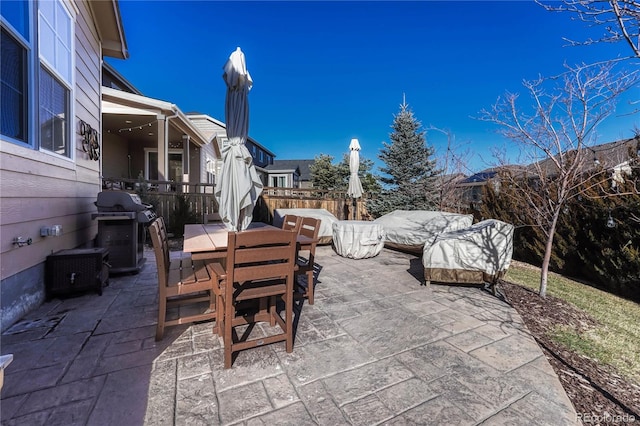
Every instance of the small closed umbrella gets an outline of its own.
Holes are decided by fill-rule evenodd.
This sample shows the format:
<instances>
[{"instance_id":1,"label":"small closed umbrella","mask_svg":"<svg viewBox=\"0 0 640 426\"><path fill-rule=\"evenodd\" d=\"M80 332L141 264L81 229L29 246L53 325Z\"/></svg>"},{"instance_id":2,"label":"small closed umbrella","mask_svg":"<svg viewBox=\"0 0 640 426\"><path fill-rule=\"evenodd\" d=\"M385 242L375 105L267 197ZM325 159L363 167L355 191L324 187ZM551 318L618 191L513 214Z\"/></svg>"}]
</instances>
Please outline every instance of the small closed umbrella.
<instances>
[{"instance_id":1,"label":"small closed umbrella","mask_svg":"<svg viewBox=\"0 0 640 426\"><path fill-rule=\"evenodd\" d=\"M353 198L354 204L354 220L356 217L356 213L355 209L356 199L362 197L363 191L360 179L358 175L359 165L359 152L361 148L357 139L353 138L351 141L349 146L350 152L349 162L350 174L347 195Z\"/></svg>"},{"instance_id":2,"label":"small closed umbrella","mask_svg":"<svg viewBox=\"0 0 640 426\"><path fill-rule=\"evenodd\" d=\"M246 66L244 54L239 47L231 55L224 66L223 78L227 86L225 109L226 128L228 143L222 150L223 165L218 186L215 193L219 206L219 213L223 222L229 230L237 231L246 229L251 222L254 206L262 191L263 186L253 163L253 159L245 145L248 135L249 110L248 103L248 95L253 83Z\"/></svg>"}]
</instances>

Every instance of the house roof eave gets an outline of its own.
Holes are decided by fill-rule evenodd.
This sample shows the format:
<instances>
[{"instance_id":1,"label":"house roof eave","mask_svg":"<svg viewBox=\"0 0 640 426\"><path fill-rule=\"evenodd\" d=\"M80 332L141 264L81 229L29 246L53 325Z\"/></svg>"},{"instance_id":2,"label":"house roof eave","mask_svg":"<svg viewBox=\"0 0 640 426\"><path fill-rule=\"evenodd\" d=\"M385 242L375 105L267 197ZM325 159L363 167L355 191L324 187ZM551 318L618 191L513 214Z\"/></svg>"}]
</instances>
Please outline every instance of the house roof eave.
<instances>
[{"instance_id":1,"label":"house roof eave","mask_svg":"<svg viewBox=\"0 0 640 426\"><path fill-rule=\"evenodd\" d=\"M127 59L129 55L124 29L120 13L119 4L117 0L111 0L107 1L91 1L87 3L91 12L98 31L102 47L102 55L122 59Z\"/></svg>"}]
</instances>

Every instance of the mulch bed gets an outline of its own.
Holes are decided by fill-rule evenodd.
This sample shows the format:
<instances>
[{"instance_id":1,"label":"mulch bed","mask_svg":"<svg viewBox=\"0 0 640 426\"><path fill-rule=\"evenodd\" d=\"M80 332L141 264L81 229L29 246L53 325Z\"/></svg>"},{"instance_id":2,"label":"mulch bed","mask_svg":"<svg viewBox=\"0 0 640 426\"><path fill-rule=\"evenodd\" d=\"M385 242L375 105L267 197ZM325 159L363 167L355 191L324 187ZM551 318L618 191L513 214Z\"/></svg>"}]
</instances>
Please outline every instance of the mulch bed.
<instances>
[{"instance_id":1,"label":"mulch bed","mask_svg":"<svg viewBox=\"0 0 640 426\"><path fill-rule=\"evenodd\" d=\"M551 340L547 332L559 325L565 325L579 332L597 326L597 322L583 311L560 299L547 295L544 299L529 289L502 280L500 287L507 301L518 311L529 330L536 339L559 378L567 394L584 424L619 424L640 422L640 386L616 374L612 368L599 364L594 360L569 350Z\"/></svg>"}]
</instances>

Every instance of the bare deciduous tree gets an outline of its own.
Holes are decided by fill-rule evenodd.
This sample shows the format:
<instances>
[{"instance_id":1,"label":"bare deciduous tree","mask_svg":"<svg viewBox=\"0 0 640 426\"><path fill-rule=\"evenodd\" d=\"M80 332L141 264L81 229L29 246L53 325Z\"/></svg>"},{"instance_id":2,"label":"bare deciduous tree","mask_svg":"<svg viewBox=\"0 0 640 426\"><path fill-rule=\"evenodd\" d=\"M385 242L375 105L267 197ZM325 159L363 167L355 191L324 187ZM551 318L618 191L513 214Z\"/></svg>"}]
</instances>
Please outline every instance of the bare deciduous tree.
<instances>
[{"instance_id":1,"label":"bare deciduous tree","mask_svg":"<svg viewBox=\"0 0 640 426\"><path fill-rule=\"evenodd\" d=\"M601 42L610 43L624 42L630 47L635 58L640 58L640 3L636 0L563 0L559 3L549 3L537 0L538 4L542 5L546 10L558 12L565 12L573 14L575 18L594 26L603 27L605 33L599 38L591 38L584 40L576 40L565 38L571 45L588 45Z\"/></svg>"},{"instance_id":2,"label":"bare deciduous tree","mask_svg":"<svg viewBox=\"0 0 640 426\"><path fill-rule=\"evenodd\" d=\"M521 157L518 162L529 166L510 167L504 157L496 159L506 181L516 191L511 191L518 199L517 205L525 205L530 209L527 213L531 221L543 231L546 241L542 265L539 294L545 297L554 237L559 216L567 202L580 194L592 174L589 162L593 163L592 147L596 139L595 128L614 111L617 97L639 81L637 73L614 72L614 64L608 63L595 65L566 66L566 72L556 77L524 82L524 86L531 98L532 104L529 110L518 105L519 95L508 93L489 110L481 111L479 119L500 125L499 133L513 142L519 149ZM602 179L608 178L603 172Z\"/></svg>"},{"instance_id":3,"label":"bare deciduous tree","mask_svg":"<svg viewBox=\"0 0 640 426\"><path fill-rule=\"evenodd\" d=\"M447 138L447 142L446 151L437 156L438 167L441 171L441 175L438 176L439 200L438 210L443 211L447 211L459 213L465 210L469 206L463 204L463 193L457 186L460 180L464 179L466 173L471 171L468 165L471 154L470 149L464 149L456 143L455 137L450 130L429 126L426 132L435 131L441 133Z\"/></svg>"}]
</instances>

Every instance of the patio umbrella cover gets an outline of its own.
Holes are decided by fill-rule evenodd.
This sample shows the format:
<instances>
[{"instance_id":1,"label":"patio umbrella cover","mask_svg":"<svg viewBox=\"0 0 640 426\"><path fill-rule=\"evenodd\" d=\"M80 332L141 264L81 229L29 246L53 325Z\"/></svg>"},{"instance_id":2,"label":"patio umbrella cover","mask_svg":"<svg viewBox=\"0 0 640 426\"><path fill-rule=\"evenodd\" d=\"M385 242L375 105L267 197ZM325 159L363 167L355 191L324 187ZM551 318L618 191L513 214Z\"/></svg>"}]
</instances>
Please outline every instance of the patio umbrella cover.
<instances>
[{"instance_id":1,"label":"patio umbrella cover","mask_svg":"<svg viewBox=\"0 0 640 426\"><path fill-rule=\"evenodd\" d=\"M219 183L215 194L218 202L220 215L227 228L232 231L245 230L251 222L253 210L257 200L261 193L263 186L253 163L253 159L245 145L248 135L249 110L248 101L248 95L253 83L246 66L244 54L239 47L232 54L224 66L223 78L227 86L225 109L226 128L228 143L222 150L223 164Z\"/></svg>"},{"instance_id":2,"label":"patio umbrella cover","mask_svg":"<svg viewBox=\"0 0 640 426\"><path fill-rule=\"evenodd\" d=\"M355 204L355 199L359 198L363 195L363 191L360 179L358 175L359 165L359 152L361 148L357 139L355 138L351 140L349 148L350 152L349 162L350 174L347 195L354 199L354 206ZM354 207L354 220L356 213Z\"/></svg>"}]
</instances>

